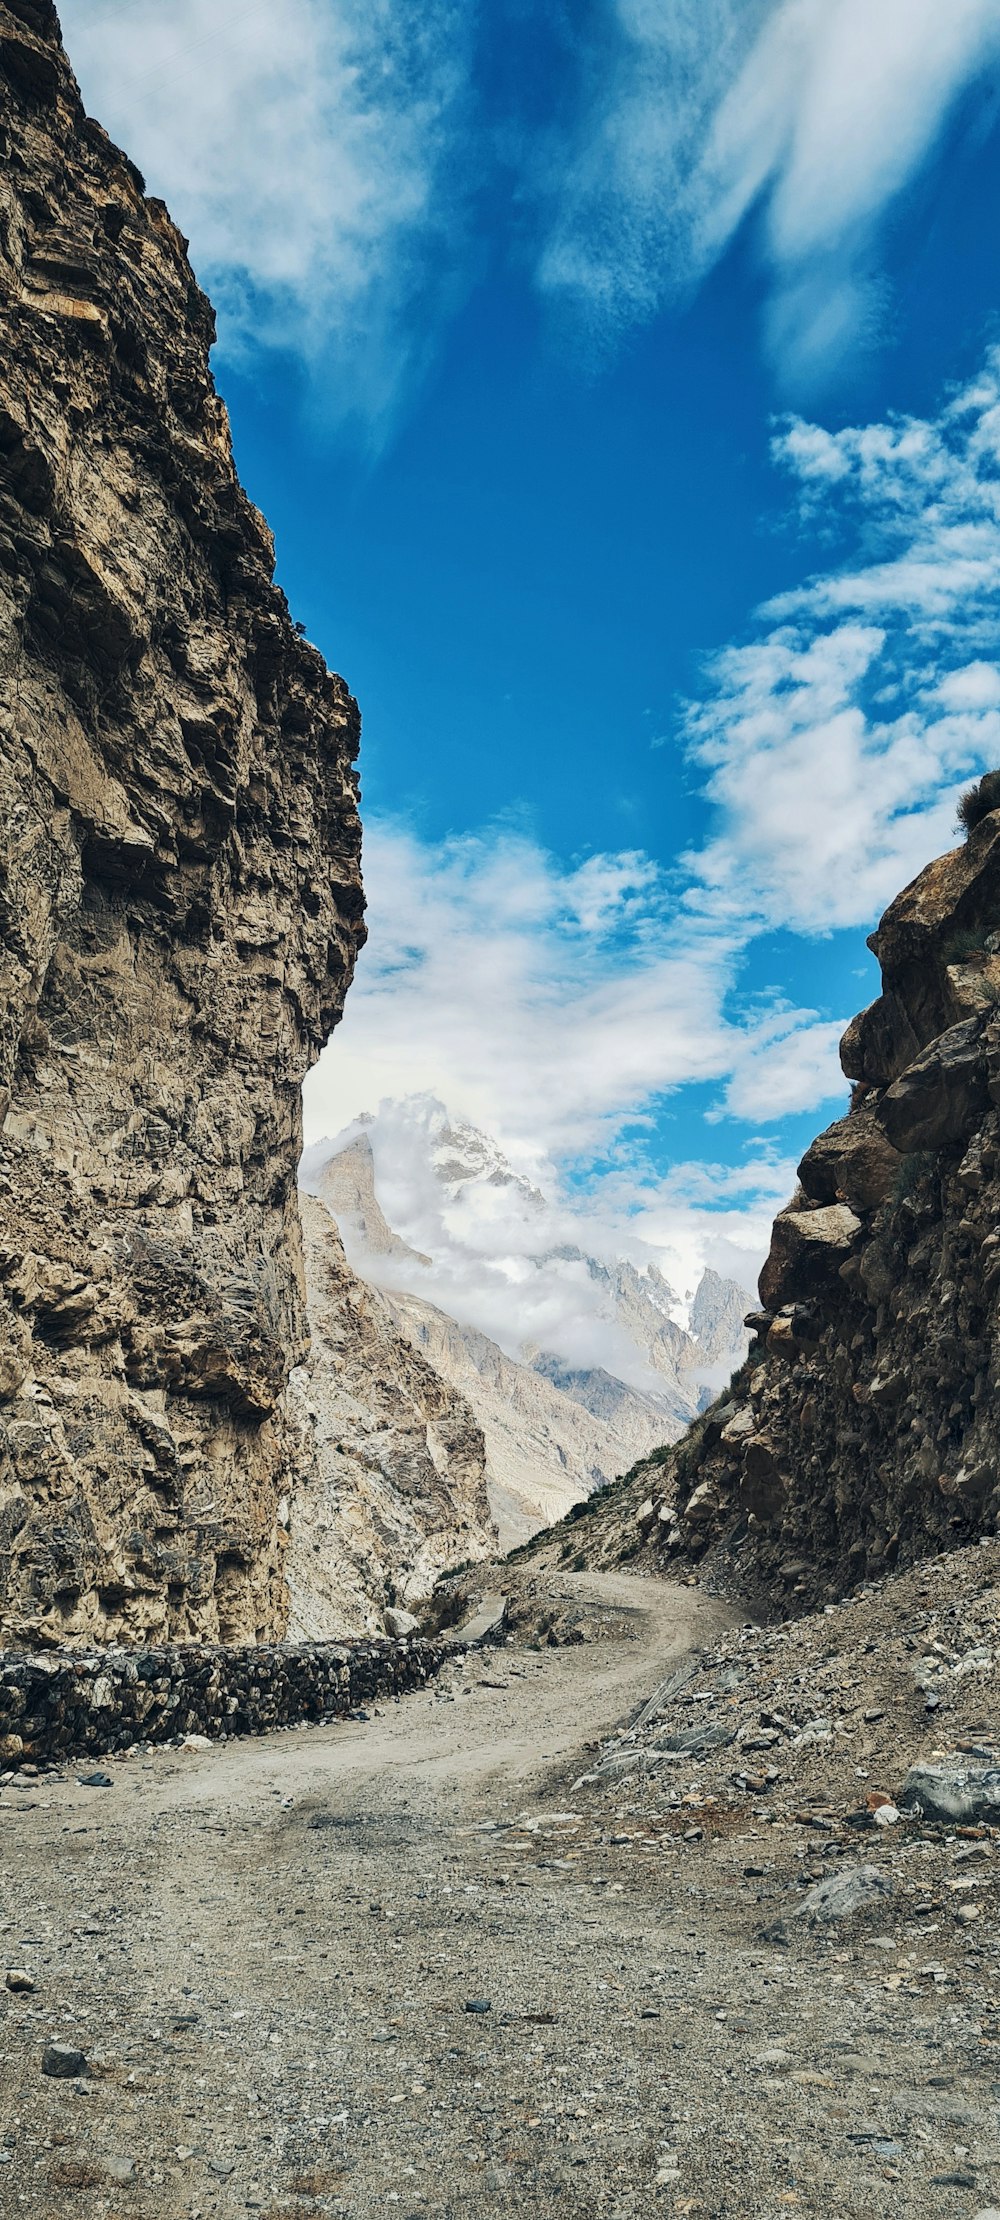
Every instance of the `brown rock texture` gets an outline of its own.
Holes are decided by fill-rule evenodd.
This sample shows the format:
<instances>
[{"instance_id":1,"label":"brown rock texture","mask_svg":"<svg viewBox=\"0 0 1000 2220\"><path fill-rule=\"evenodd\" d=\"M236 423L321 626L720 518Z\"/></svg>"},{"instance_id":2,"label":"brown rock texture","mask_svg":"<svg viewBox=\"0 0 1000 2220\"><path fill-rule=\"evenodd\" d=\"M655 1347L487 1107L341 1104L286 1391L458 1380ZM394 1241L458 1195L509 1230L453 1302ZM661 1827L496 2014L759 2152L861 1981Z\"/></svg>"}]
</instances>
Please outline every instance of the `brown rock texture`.
<instances>
[{"instance_id":1,"label":"brown rock texture","mask_svg":"<svg viewBox=\"0 0 1000 2220\"><path fill-rule=\"evenodd\" d=\"M998 1531L1000 1511L1000 810L984 815L964 845L932 863L891 905L871 941L884 975L882 994L847 1030L841 1052L846 1073L856 1081L852 1109L813 1144L800 1164L797 1194L777 1219L752 1323L757 1338L730 1388L676 1448L643 1465L594 1509L582 1545L595 1564L620 1554L667 1558L729 1552L743 1582L784 1605L821 1599L925 1554Z\"/></svg>"},{"instance_id":2,"label":"brown rock texture","mask_svg":"<svg viewBox=\"0 0 1000 2220\"><path fill-rule=\"evenodd\" d=\"M486 1442L470 1404L399 1332L389 1299L352 1273L334 1220L322 1202L304 1194L301 1198L311 1335L308 1358L292 1377L292 1404L303 1429L302 1474L291 1501L287 1573L291 1602L290 1632L297 1639L323 1640L347 1633L382 1631L386 1606L411 1606L429 1595L444 1572L494 1553L497 1539L488 1501Z\"/></svg>"},{"instance_id":3,"label":"brown rock texture","mask_svg":"<svg viewBox=\"0 0 1000 2220\"><path fill-rule=\"evenodd\" d=\"M214 321L168 212L82 107L48 0L0 3L0 663L0 1116L0 1640L8 1644L71 1639L273 1638L288 1615L279 1502L297 1468L298 1436L286 1413L286 1379L306 1344L296 1179L302 1077L339 1017L363 932L355 769L359 716L348 692L294 628L273 576L272 539L235 477L226 414L207 367Z\"/></svg>"}]
</instances>

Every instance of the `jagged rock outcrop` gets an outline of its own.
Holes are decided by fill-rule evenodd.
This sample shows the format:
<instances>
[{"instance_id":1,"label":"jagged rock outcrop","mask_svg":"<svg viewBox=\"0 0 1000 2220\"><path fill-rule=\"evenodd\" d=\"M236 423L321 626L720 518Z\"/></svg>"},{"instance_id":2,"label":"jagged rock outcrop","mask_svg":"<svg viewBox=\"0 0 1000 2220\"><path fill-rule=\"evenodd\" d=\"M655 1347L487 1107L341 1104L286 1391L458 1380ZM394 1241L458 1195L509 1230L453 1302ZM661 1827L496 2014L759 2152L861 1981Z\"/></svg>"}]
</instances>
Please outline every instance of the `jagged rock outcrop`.
<instances>
[{"instance_id":1,"label":"jagged rock outcrop","mask_svg":"<svg viewBox=\"0 0 1000 2220\"><path fill-rule=\"evenodd\" d=\"M302 1427L302 1472L289 1506L290 1542L286 1566L291 1603L290 1633L297 1639L321 1640L347 1633L382 1630L386 1605L413 1603L428 1595L442 1574L497 1547L486 1490L486 1443L470 1407L396 1328L389 1302L350 1271L334 1220L321 1202L304 1195L301 1204L309 1296L310 1350L292 1382L292 1402Z\"/></svg>"},{"instance_id":2,"label":"jagged rock outcrop","mask_svg":"<svg viewBox=\"0 0 1000 2220\"><path fill-rule=\"evenodd\" d=\"M373 1153L368 1137L364 1133L332 1156L322 1154L312 1182L311 1159L316 1152L306 1150L300 1169L300 1183L306 1193L316 1192L345 1234L350 1238L352 1249L373 1260L390 1259L402 1264L429 1267L431 1259L402 1240L387 1223L376 1193Z\"/></svg>"},{"instance_id":3,"label":"jagged rock outcrop","mask_svg":"<svg viewBox=\"0 0 1000 2220\"><path fill-rule=\"evenodd\" d=\"M227 420L207 367L214 321L168 213L81 105L48 0L0 4L0 574L0 1113L0 1639L11 1644L53 1639L268 1638L283 1632L287 1608L279 1502L292 1482L299 1439L286 1414L285 1380L306 1344L296 1180L302 1077L340 1015L362 931L354 701L293 626L273 576L272 539L235 477Z\"/></svg>"},{"instance_id":4,"label":"jagged rock outcrop","mask_svg":"<svg viewBox=\"0 0 1000 2220\"><path fill-rule=\"evenodd\" d=\"M925 1553L997 1529L1000 1510L1000 810L976 822L966 844L932 863L891 905L870 943L882 966L883 993L848 1029L841 1048L844 1070L855 1083L852 1108L803 1157L796 1196L777 1219L752 1323L757 1337L732 1389L657 1467L638 1472L609 1515L633 1526L633 1545L699 1554L722 1539L740 1550L742 1568L779 1597L813 1598Z\"/></svg>"}]
</instances>

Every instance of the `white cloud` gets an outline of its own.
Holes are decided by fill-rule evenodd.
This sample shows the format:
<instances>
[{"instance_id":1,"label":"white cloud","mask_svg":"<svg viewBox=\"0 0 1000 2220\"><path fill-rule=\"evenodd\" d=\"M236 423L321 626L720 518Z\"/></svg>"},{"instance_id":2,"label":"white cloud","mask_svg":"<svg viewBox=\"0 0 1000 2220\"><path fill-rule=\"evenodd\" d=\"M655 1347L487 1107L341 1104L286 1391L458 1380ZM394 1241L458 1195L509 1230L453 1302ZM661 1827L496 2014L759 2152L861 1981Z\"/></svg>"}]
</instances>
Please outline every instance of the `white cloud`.
<instances>
[{"instance_id":1,"label":"white cloud","mask_svg":"<svg viewBox=\"0 0 1000 2220\"><path fill-rule=\"evenodd\" d=\"M437 1170L463 1148L465 1129L454 1126L440 1101L427 1095L383 1101L362 1127L373 1151L378 1199L395 1231L432 1264L424 1267L407 1258L372 1254L345 1217L342 1228L349 1257L367 1276L388 1289L414 1293L489 1336L518 1360L541 1349L574 1367L605 1366L636 1387L655 1391L656 1377L615 1314L608 1287L587 1266L590 1254L614 1260L627 1246L641 1266L661 1261L658 1252L642 1249L629 1225L609 1211L552 1199L510 1175L502 1154L492 1149L482 1172L449 1186ZM480 1137L472 1128L474 1156Z\"/></svg>"},{"instance_id":2,"label":"white cloud","mask_svg":"<svg viewBox=\"0 0 1000 2220\"><path fill-rule=\"evenodd\" d=\"M962 668L948 673L938 684L935 690L937 699L949 710L960 712L989 710L1000 707L1000 671L995 663L976 660Z\"/></svg>"},{"instance_id":3,"label":"white cloud","mask_svg":"<svg viewBox=\"0 0 1000 2220\"><path fill-rule=\"evenodd\" d=\"M62 0L66 42L89 106L136 159L191 241L193 261L220 312L220 337L228 351L263 345L295 351L337 388L333 400L375 420L391 406L416 344L413 301L427 284L428 246L454 219L450 162L465 92L468 15L455 0L282 0L282 4L228 8L213 0Z\"/></svg>"},{"instance_id":4,"label":"white cloud","mask_svg":"<svg viewBox=\"0 0 1000 2220\"><path fill-rule=\"evenodd\" d=\"M474 162L470 157L477 10L456 0L265 0L238 9L206 0L63 0L65 35L89 105L134 154L191 239L195 265L219 306L223 346L289 348L321 374L335 404L379 421L426 350L460 278L465 193L498 159L480 103ZM827 365L881 316L877 237L886 211L926 158L959 95L1000 53L1000 15L991 0L731 0L599 0L581 110L569 143L549 144L540 281L547 293L584 304L596 323L613 332L699 282L753 208L761 210L761 249L771 273L770 346L800 383ZM519 161L535 182L546 163L537 136L521 135Z\"/></svg>"},{"instance_id":5,"label":"white cloud","mask_svg":"<svg viewBox=\"0 0 1000 2220\"><path fill-rule=\"evenodd\" d=\"M549 290L578 298L601 321L612 324L649 314L667 298L701 280L754 208L762 210L762 251L772 273L769 338L778 361L801 382L821 373L880 313L877 260L879 226L888 208L928 156L960 92L1000 54L1000 18L992 0L848 0L671 0L605 0L603 65L593 67L575 149L565 152L551 183L553 224L540 275Z\"/></svg>"},{"instance_id":6,"label":"white cloud","mask_svg":"<svg viewBox=\"0 0 1000 2220\"><path fill-rule=\"evenodd\" d=\"M381 1102L376 1112L333 1138L332 1154L363 1132L373 1152L377 1197L392 1227L419 1255L374 1254L347 1210L340 1217L348 1257L367 1278L392 1291L412 1293L489 1336L515 1358L532 1358L538 1349L574 1368L604 1367L639 1390L662 1394L664 1379L649 1362L650 1343L666 1322L687 1323L688 1303L706 1263L751 1289L764 1252L770 1212L760 1207L760 1188L783 1197L791 1172L762 1154L741 1183L719 1167L715 1197L695 1167L674 1177L669 1195L612 1184L595 1196L574 1195L526 1182L486 1137L449 1117L440 1101L426 1095ZM323 1193L322 1171L332 1144L323 1142L306 1154L303 1183ZM731 1204L712 1213L705 1205L724 1196Z\"/></svg>"},{"instance_id":7,"label":"white cloud","mask_svg":"<svg viewBox=\"0 0 1000 2220\"><path fill-rule=\"evenodd\" d=\"M368 820L364 867L374 928L332 1050L306 1088L310 1130L330 1132L385 1096L428 1093L442 1097L451 1111L494 1133L521 1160L529 1148L545 1163L614 1146L625 1124L659 1095L688 1081L719 1078L729 1070L727 1031L720 1017L738 943L725 929L710 934L681 928L663 876L649 858L628 852L564 866L528 838L505 831L457 838L430 849L403 827Z\"/></svg>"},{"instance_id":8,"label":"white cloud","mask_svg":"<svg viewBox=\"0 0 1000 2220\"><path fill-rule=\"evenodd\" d=\"M762 610L760 637L722 652L710 667L711 688L688 712L687 735L694 758L707 774L707 796L722 812L718 833L688 859L690 911L751 933L755 924L815 933L871 918L953 835L957 796L968 777L1000 761L1000 485L997 475L1000 354L992 354L974 384L951 400L935 422L906 419L833 433L794 420L776 442L776 457L796 476L807 511L820 494L828 516L837 504L860 524L867 560L834 568Z\"/></svg>"},{"instance_id":9,"label":"white cloud","mask_svg":"<svg viewBox=\"0 0 1000 2220\"><path fill-rule=\"evenodd\" d=\"M511 1261L565 1240L603 1256L653 1257L681 1290L694 1286L705 1263L752 1286L762 1260L775 1204L790 1187L792 1169L758 1148L742 1173L653 1172L648 1125L667 1097L695 1081L715 1085L718 1111L762 1124L846 1091L834 1049L843 1024L818 1020L814 1011L765 1007L736 1023L726 1008L745 940L741 926L685 916L664 876L648 857L626 852L565 866L529 839L503 830L429 847L404 827L376 821L366 828L365 868L372 930L341 1025L304 1090L307 1141L335 1133L378 1106L380 1196L396 1230L437 1261L432 1298L512 1347L517 1339L558 1347L570 1362L611 1362L605 1328L585 1356L594 1291L584 1302L568 1264L516 1282ZM442 1101L450 1114L493 1134L520 1176L555 1198L540 1226L532 1202L507 1186L494 1192L495 1216L477 1195L474 1227L462 1227L457 1204L448 1236L420 1165L428 1157L427 1118L438 1119Z\"/></svg>"}]
</instances>

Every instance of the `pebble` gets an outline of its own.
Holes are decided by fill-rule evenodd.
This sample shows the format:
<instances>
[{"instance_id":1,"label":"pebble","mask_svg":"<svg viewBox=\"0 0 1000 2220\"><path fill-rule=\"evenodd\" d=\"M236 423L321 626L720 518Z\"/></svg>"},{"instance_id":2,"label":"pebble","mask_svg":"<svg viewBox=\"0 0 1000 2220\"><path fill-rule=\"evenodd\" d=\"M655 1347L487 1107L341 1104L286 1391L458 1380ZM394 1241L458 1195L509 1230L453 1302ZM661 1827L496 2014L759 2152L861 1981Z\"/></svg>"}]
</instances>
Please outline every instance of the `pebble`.
<instances>
[{"instance_id":1,"label":"pebble","mask_svg":"<svg viewBox=\"0 0 1000 2220\"><path fill-rule=\"evenodd\" d=\"M110 2185L124 2185L133 2179L135 2172L135 2163L133 2159L115 2154L98 2157L94 2162L104 2181Z\"/></svg>"},{"instance_id":2,"label":"pebble","mask_svg":"<svg viewBox=\"0 0 1000 2220\"><path fill-rule=\"evenodd\" d=\"M492 2010L491 2000L480 1999L466 2000L464 2009L466 2013L477 2014L487 2014Z\"/></svg>"},{"instance_id":3,"label":"pebble","mask_svg":"<svg viewBox=\"0 0 1000 2220\"><path fill-rule=\"evenodd\" d=\"M12 1968L7 1971L6 1978L6 1988L13 1993L34 1993L36 1986L33 1978L24 1968Z\"/></svg>"},{"instance_id":4,"label":"pebble","mask_svg":"<svg viewBox=\"0 0 1000 2220\"><path fill-rule=\"evenodd\" d=\"M111 1776L104 1772L96 1771L79 1777L79 1785L94 1788L110 1788L112 1784Z\"/></svg>"}]
</instances>

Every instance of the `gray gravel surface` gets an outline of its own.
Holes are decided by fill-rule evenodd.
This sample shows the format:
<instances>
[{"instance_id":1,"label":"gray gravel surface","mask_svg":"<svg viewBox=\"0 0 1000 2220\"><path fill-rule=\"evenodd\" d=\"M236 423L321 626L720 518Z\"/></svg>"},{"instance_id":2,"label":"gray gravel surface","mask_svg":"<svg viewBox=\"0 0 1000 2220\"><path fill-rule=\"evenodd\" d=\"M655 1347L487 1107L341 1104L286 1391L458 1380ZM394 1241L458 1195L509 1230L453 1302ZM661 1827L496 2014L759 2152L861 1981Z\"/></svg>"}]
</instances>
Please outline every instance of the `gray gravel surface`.
<instances>
[{"instance_id":1,"label":"gray gravel surface","mask_svg":"<svg viewBox=\"0 0 1000 2220\"><path fill-rule=\"evenodd\" d=\"M822 1852L783 1835L747 1796L710 1802L652 1775L582 1779L685 1652L717 1655L732 1610L695 1590L631 1577L560 1574L554 1585L574 1606L569 1646L532 1648L529 1613L516 1644L454 1665L440 1685L362 1721L193 1752L159 1751L113 1761L109 1790L80 1787L76 1772L6 1783L0 1795L5 1960L35 1985L0 1989L0 2215L52 2220L69 2213L127 2220L224 2220L250 2212L281 2220L343 2215L609 2214L904 2216L972 2219L1000 2201L1000 2056L982 1964L965 1965L961 1932L910 1947L895 1905L881 1894L837 1928L781 1917L823 1873ZM964 1881L994 1854L989 1835L950 1843L936 1834L931 1855ZM83 2053L83 2075L42 2073L50 2043ZM888 1837L859 1840L858 1863L889 1858Z\"/></svg>"}]
</instances>

